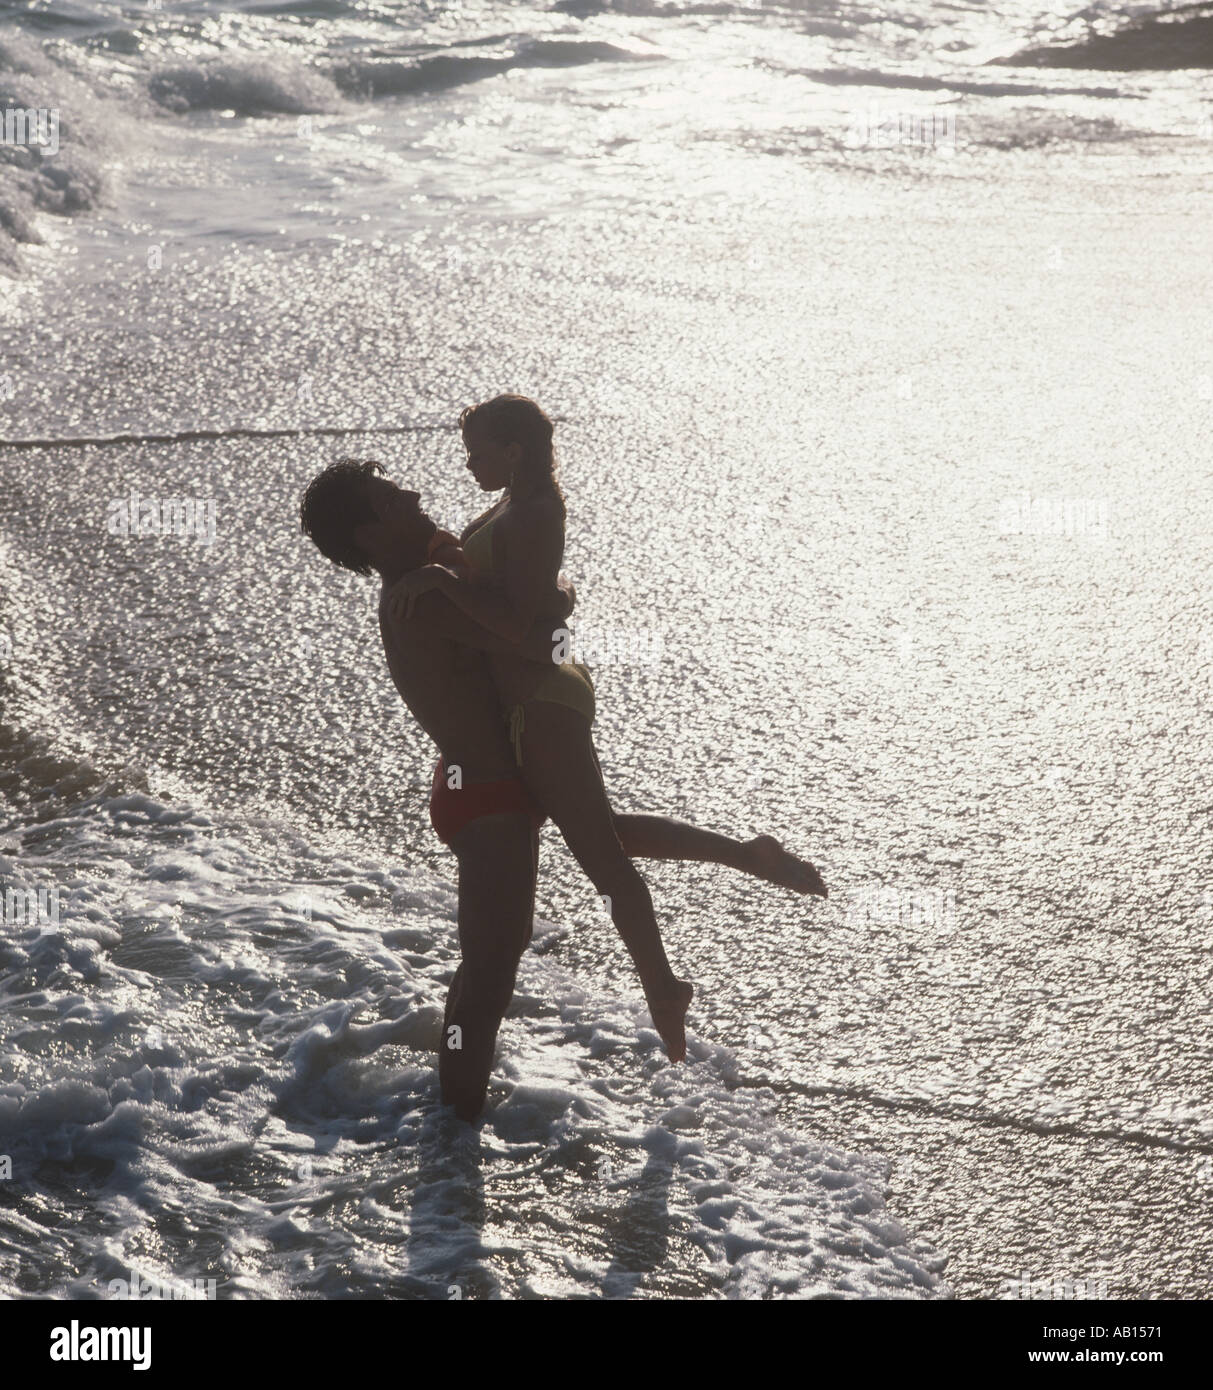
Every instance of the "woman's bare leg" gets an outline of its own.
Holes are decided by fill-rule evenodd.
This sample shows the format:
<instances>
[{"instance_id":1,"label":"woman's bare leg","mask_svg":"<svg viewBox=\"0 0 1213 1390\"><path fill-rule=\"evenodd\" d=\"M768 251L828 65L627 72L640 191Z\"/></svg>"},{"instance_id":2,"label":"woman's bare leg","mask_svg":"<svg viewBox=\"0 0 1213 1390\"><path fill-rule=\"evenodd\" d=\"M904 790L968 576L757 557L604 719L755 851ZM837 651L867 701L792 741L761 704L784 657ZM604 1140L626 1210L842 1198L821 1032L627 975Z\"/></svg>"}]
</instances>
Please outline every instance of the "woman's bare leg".
<instances>
[{"instance_id":1,"label":"woman's bare leg","mask_svg":"<svg viewBox=\"0 0 1213 1390\"><path fill-rule=\"evenodd\" d=\"M536 801L558 826L571 852L609 907L612 919L639 973L654 1023L673 1061L685 1058L685 1014L694 991L691 984L674 976L662 945L649 891L625 851L616 832L594 751L589 726L582 715L566 706L544 701L527 702L525 728L522 735L523 777Z\"/></svg>"},{"instance_id":2,"label":"woman's bare leg","mask_svg":"<svg viewBox=\"0 0 1213 1390\"><path fill-rule=\"evenodd\" d=\"M823 880L813 865L792 855L773 837L762 835L745 842L671 818L649 814L612 814L616 832L629 858L651 858L718 863L799 892L828 896ZM601 779L601 769L595 748L593 755Z\"/></svg>"},{"instance_id":3,"label":"woman's bare leg","mask_svg":"<svg viewBox=\"0 0 1213 1390\"><path fill-rule=\"evenodd\" d=\"M614 813L614 825L625 852L631 858L650 858L718 863L799 892L827 897L827 891L819 873L813 865L789 853L772 836L759 836L749 841L742 841L671 818L652 814Z\"/></svg>"}]
</instances>

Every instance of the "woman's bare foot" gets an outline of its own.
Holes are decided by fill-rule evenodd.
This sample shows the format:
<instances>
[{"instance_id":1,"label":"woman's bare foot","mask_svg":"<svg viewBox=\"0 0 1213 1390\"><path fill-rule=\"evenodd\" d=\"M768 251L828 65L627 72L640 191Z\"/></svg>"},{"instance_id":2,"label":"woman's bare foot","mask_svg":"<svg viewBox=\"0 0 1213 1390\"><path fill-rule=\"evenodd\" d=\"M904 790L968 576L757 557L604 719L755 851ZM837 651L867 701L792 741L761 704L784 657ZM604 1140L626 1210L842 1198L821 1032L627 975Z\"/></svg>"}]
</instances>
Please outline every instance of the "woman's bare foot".
<instances>
[{"instance_id":1,"label":"woman's bare foot","mask_svg":"<svg viewBox=\"0 0 1213 1390\"><path fill-rule=\"evenodd\" d=\"M675 979L673 992L659 997L647 997L653 1025L660 1035L672 1062L682 1062L686 1056L685 1029L685 1017L694 993L692 982Z\"/></svg>"},{"instance_id":2,"label":"woman's bare foot","mask_svg":"<svg viewBox=\"0 0 1213 1390\"><path fill-rule=\"evenodd\" d=\"M800 893L810 893L826 898L828 894L826 887L816 868L807 861L802 860L786 851L779 842L769 835L761 835L745 843L749 856L749 872L758 877Z\"/></svg>"}]
</instances>

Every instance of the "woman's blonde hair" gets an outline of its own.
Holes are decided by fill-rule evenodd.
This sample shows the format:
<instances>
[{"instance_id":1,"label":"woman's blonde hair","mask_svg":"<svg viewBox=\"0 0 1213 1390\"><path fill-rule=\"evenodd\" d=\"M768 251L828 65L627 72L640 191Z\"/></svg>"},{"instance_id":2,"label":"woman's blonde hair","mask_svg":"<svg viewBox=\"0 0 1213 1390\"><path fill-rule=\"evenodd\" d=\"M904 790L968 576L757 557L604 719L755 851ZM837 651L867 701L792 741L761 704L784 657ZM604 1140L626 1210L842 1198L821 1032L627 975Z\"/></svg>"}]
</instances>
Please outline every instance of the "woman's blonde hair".
<instances>
[{"instance_id":1,"label":"woman's blonde hair","mask_svg":"<svg viewBox=\"0 0 1213 1390\"><path fill-rule=\"evenodd\" d=\"M522 448L521 470L542 484L548 485L564 510L564 497L556 478L556 462L553 438L554 426L552 421L534 400L516 394L502 394L481 403L463 408L459 418L459 426L465 437L469 428L475 428L499 445L518 443Z\"/></svg>"}]
</instances>

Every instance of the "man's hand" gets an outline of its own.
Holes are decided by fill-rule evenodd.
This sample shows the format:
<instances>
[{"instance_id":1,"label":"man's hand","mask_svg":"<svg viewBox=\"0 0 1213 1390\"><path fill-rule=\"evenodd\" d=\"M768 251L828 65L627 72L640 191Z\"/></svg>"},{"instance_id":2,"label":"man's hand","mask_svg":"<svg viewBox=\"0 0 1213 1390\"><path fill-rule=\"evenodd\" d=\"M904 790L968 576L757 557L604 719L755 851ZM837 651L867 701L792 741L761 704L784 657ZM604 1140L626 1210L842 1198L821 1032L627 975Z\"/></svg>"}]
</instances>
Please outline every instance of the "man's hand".
<instances>
[{"instance_id":1,"label":"man's hand","mask_svg":"<svg viewBox=\"0 0 1213 1390\"><path fill-rule=\"evenodd\" d=\"M558 612L558 616L566 619L572 614L575 604L576 595L574 586L562 575L557 579L557 587L565 600L565 605L562 612Z\"/></svg>"},{"instance_id":2,"label":"man's hand","mask_svg":"<svg viewBox=\"0 0 1213 1390\"><path fill-rule=\"evenodd\" d=\"M428 564L407 573L388 590L388 608L393 617L398 620L411 618L414 604L418 596L433 589L439 589L453 577L445 568L436 564Z\"/></svg>"},{"instance_id":3,"label":"man's hand","mask_svg":"<svg viewBox=\"0 0 1213 1390\"><path fill-rule=\"evenodd\" d=\"M440 565L452 571L458 577L469 577L471 570L458 539L452 533L439 529L431 539L428 558L431 563Z\"/></svg>"},{"instance_id":4,"label":"man's hand","mask_svg":"<svg viewBox=\"0 0 1213 1390\"><path fill-rule=\"evenodd\" d=\"M568 631L561 623L550 618L544 618L536 621L523 640L515 650L518 656L530 661L538 662L548 665L556 662L558 645L562 642L567 646Z\"/></svg>"}]
</instances>

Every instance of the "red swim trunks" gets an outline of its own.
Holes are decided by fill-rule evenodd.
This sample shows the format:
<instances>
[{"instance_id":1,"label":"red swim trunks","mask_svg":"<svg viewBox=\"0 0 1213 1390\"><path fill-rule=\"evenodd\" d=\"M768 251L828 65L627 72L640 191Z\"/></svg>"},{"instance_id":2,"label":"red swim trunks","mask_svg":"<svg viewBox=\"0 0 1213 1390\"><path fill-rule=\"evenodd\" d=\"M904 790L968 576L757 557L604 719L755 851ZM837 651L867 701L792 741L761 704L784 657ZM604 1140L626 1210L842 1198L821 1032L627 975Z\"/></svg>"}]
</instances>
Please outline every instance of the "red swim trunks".
<instances>
[{"instance_id":1,"label":"red swim trunks","mask_svg":"<svg viewBox=\"0 0 1213 1390\"><path fill-rule=\"evenodd\" d=\"M440 757L435 766L430 805L431 822L438 837L447 845L470 822L485 815L509 813L529 814L537 830L547 818L531 797L521 779L514 777L491 782L469 783L453 790L448 784L444 762Z\"/></svg>"}]
</instances>

